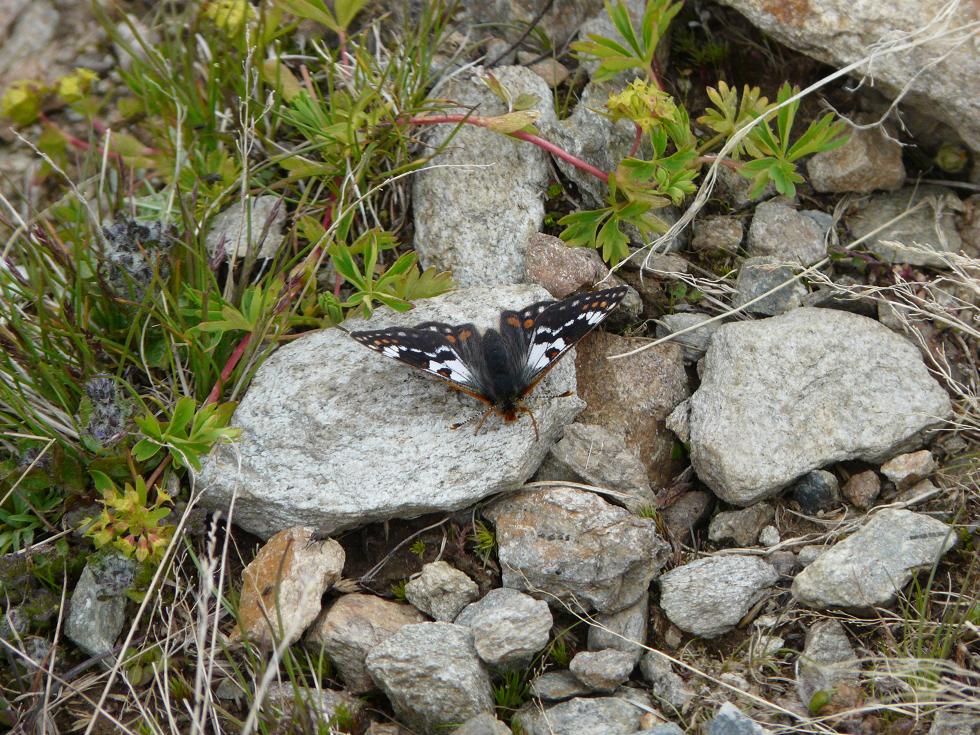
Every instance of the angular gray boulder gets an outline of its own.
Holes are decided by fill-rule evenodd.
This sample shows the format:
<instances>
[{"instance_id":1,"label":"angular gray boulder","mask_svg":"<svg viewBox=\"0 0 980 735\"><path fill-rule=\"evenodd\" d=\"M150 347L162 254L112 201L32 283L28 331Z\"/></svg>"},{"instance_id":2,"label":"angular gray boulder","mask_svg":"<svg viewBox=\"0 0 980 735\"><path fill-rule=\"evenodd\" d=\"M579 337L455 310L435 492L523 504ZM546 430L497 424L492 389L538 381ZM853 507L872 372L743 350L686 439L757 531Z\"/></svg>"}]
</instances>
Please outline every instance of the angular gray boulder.
<instances>
[{"instance_id":1,"label":"angular gray boulder","mask_svg":"<svg viewBox=\"0 0 980 735\"><path fill-rule=\"evenodd\" d=\"M702 364L702 384L688 402L691 460L698 477L725 501L743 507L775 495L806 472L845 460L881 461L922 444L925 432L940 425L952 410L947 394L927 370L916 347L872 319L837 310L804 307L770 319L725 324L715 332Z\"/></svg>"}]
</instances>

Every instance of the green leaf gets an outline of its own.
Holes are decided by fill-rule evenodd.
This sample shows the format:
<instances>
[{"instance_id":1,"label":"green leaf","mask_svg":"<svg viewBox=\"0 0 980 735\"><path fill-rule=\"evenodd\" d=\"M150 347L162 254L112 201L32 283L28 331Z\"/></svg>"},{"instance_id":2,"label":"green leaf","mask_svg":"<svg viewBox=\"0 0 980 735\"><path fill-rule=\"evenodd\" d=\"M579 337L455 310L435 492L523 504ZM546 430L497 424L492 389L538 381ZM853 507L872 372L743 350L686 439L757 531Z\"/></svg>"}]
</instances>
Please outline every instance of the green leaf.
<instances>
[{"instance_id":1,"label":"green leaf","mask_svg":"<svg viewBox=\"0 0 980 735\"><path fill-rule=\"evenodd\" d=\"M317 22L336 32L342 29L341 25L331 12L319 0L274 0L275 4L284 10L296 16Z\"/></svg>"},{"instance_id":2,"label":"green leaf","mask_svg":"<svg viewBox=\"0 0 980 735\"><path fill-rule=\"evenodd\" d=\"M597 235L598 228L606 218L612 214L612 208L605 208L597 210L592 210L572 213L561 218L558 223L566 228L559 234L560 238L572 246L589 247L596 247Z\"/></svg>"},{"instance_id":3,"label":"green leaf","mask_svg":"<svg viewBox=\"0 0 980 735\"><path fill-rule=\"evenodd\" d=\"M620 229L618 218L612 217L601 228L596 239L597 245L601 248L603 260L614 266L629 255L628 238Z\"/></svg>"},{"instance_id":4,"label":"green leaf","mask_svg":"<svg viewBox=\"0 0 980 735\"><path fill-rule=\"evenodd\" d=\"M348 28L356 15L367 5L367 0L335 0L334 6L336 14L337 20L344 29Z\"/></svg>"}]
</instances>

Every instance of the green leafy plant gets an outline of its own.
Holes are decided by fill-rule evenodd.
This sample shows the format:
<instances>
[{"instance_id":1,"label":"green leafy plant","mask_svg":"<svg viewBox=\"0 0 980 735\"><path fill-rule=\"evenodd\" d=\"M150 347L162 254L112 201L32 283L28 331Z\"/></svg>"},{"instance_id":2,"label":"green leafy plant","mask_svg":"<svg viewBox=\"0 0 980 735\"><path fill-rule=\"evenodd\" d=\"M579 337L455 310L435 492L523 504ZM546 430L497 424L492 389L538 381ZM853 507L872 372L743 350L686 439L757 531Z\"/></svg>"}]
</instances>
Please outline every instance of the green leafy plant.
<instances>
[{"instance_id":1,"label":"green leafy plant","mask_svg":"<svg viewBox=\"0 0 980 735\"><path fill-rule=\"evenodd\" d=\"M636 79L621 92L610 96L606 112L611 119L632 121L637 135L632 150L611 173L596 172L581 161L578 166L608 183L607 207L568 214L558 222L565 228L559 236L570 245L598 248L606 261L614 265L629 255L630 229L634 227L643 241L669 228L654 212L671 204L677 205L694 192L702 166L714 160L706 153L724 143L752 120L756 124L735 149L735 157L746 156L752 160L743 163L728 162L752 182L751 195L758 195L770 181L781 194L794 196L796 184L803 180L795 167L802 157L837 147L846 142L845 126L830 113L813 122L794 140L793 125L800 101L788 101L799 91L784 83L772 105L757 88L745 86L742 96L722 81L707 93L713 105L698 121L716 134L703 142L696 137L686 110L662 89L653 66L656 46L680 6L661 0L654 0L646 5L640 32L636 31L622 2L606 3L607 12L626 45L597 35L572 45L582 57L597 60L600 65L593 79L608 79L627 69L643 69L647 79ZM635 157L646 141L651 152L647 158Z\"/></svg>"},{"instance_id":2,"label":"green leafy plant","mask_svg":"<svg viewBox=\"0 0 980 735\"><path fill-rule=\"evenodd\" d=\"M513 713L527 700L529 688L528 672L518 670L503 673L498 681L492 685L493 695L497 709L509 714Z\"/></svg>"},{"instance_id":3,"label":"green leafy plant","mask_svg":"<svg viewBox=\"0 0 980 735\"><path fill-rule=\"evenodd\" d=\"M595 81L603 81L611 78L623 71L634 68L649 72L652 67L657 47L672 20L682 7L682 3L668 0L651 0L647 3L638 31L634 27L627 6L620 0L613 4L606 0L605 4L606 12L624 41L625 45L607 37L590 33L587 41L578 41L572 44L572 49L585 56L597 59L601 63L592 76Z\"/></svg>"},{"instance_id":4,"label":"green leafy plant","mask_svg":"<svg viewBox=\"0 0 980 735\"><path fill-rule=\"evenodd\" d=\"M413 542L409 548L410 553L420 558L423 558L427 548L425 542L420 539Z\"/></svg>"},{"instance_id":5,"label":"green leafy plant","mask_svg":"<svg viewBox=\"0 0 980 735\"><path fill-rule=\"evenodd\" d=\"M192 398L184 396L178 400L168 421L163 423L150 413L135 420L145 436L132 448L133 455L139 462L147 462L163 450L168 451L176 467L190 467L200 472L201 458L217 441L229 441L239 436L242 430L227 426L235 407L236 403L208 404L195 411L196 403Z\"/></svg>"},{"instance_id":6,"label":"green leafy plant","mask_svg":"<svg viewBox=\"0 0 980 735\"><path fill-rule=\"evenodd\" d=\"M406 585L408 580L400 580L391 584L390 589L392 596L397 600L401 602L407 601L406 592Z\"/></svg>"},{"instance_id":7,"label":"green leafy plant","mask_svg":"<svg viewBox=\"0 0 980 735\"><path fill-rule=\"evenodd\" d=\"M85 534L90 537L98 549L110 544L126 555L142 562L156 563L161 559L174 533L175 528L162 522L171 512L171 497L165 492L157 488L154 500L150 503L146 481L141 477L137 477L134 485L128 483L120 490L108 476L93 470L92 475L95 486L102 496L103 509L98 517L86 519L85 523L90 525Z\"/></svg>"},{"instance_id":8,"label":"green leafy plant","mask_svg":"<svg viewBox=\"0 0 980 735\"><path fill-rule=\"evenodd\" d=\"M751 132L749 137L761 156L745 164L738 172L754 181L749 195L757 197L771 180L779 193L789 197L795 196L795 184L802 183L804 179L796 170L795 162L808 155L837 148L846 142L845 123L835 120L834 113L828 113L812 123L795 141L791 142L791 132L800 101L796 100L775 112L776 127L775 131L767 124L758 124ZM777 105L784 103L800 91L787 83L780 88L776 101Z\"/></svg>"}]
</instances>

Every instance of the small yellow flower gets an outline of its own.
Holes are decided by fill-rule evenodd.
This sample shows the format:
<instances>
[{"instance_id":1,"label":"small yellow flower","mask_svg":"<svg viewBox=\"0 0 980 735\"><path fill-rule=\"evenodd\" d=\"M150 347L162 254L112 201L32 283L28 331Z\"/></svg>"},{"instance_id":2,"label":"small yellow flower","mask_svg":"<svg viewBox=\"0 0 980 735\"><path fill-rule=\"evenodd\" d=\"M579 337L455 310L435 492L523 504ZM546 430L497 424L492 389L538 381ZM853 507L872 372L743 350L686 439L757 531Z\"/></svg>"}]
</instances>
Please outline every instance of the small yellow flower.
<instances>
[{"instance_id":1,"label":"small yellow flower","mask_svg":"<svg viewBox=\"0 0 980 735\"><path fill-rule=\"evenodd\" d=\"M84 68L76 68L74 72L61 78L58 83L58 94L61 99L67 103L71 103L76 102L84 97L91 87L97 76L94 72Z\"/></svg>"},{"instance_id":2,"label":"small yellow flower","mask_svg":"<svg viewBox=\"0 0 980 735\"><path fill-rule=\"evenodd\" d=\"M40 112L43 97L47 90L38 82L30 80L20 80L12 83L4 93L0 105L0 114L21 126L27 125L36 120Z\"/></svg>"},{"instance_id":3,"label":"small yellow flower","mask_svg":"<svg viewBox=\"0 0 980 735\"><path fill-rule=\"evenodd\" d=\"M658 89L650 83L637 78L628 87L618 94L610 96L606 106L613 120L627 119L638 125L646 132L652 130L664 119L673 119L678 111L671 95Z\"/></svg>"}]
</instances>

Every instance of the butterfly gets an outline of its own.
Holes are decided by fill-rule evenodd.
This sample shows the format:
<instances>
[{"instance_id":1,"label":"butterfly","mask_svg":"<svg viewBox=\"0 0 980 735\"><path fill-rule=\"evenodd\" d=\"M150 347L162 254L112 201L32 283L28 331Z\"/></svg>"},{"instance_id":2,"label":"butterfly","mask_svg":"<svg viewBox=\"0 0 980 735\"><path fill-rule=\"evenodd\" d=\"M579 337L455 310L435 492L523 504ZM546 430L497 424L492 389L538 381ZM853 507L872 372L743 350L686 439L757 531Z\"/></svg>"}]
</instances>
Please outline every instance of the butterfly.
<instances>
[{"instance_id":1,"label":"butterfly","mask_svg":"<svg viewBox=\"0 0 980 735\"><path fill-rule=\"evenodd\" d=\"M566 352L607 317L625 297L628 286L618 287L573 296L557 301L543 301L532 304L519 311L506 310L501 313L498 328L481 332L471 323L453 325L437 322L424 322L412 328L398 327L350 332L351 337L369 348L431 374L447 382L452 388L486 403L489 407L480 418L477 433L488 416L495 413L506 422L516 421L520 414L526 413L530 416L537 439L537 425L533 415L523 402L541 380Z\"/></svg>"}]
</instances>

